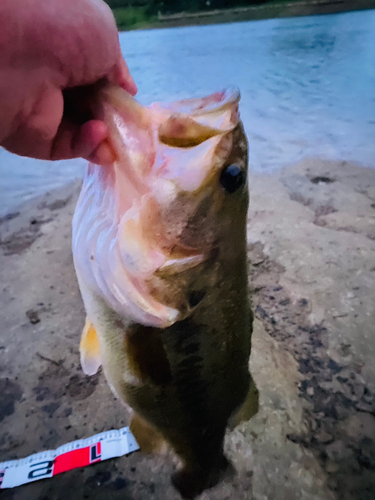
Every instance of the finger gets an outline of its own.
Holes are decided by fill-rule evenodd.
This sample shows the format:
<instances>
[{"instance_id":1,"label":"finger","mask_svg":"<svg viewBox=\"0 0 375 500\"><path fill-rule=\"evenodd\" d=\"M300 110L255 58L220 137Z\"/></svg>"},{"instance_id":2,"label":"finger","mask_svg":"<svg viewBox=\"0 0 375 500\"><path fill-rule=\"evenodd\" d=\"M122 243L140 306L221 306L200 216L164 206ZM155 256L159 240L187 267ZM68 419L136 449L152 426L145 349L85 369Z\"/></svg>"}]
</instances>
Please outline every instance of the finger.
<instances>
[{"instance_id":1,"label":"finger","mask_svg":"<svg viewBox=\"0 0 375 500\"><path fill-rule=\"evenodd\" d=\"M116 160L116 156L114 151L107 140L104 140L98 147L90 156L86 158L89 161L98 165L105 166L111 166L114 162Z\"/></svg>"},{"instance_id":2,"label":"finger","mask_svg":"<svg viewBox=\"0 0 375 500\"><path fill-rule=\"evenodd\" d=\"M137 91L138 90L133 78L130 73L129 69L121 54L118 62L117 62L108 76L108 79L111 83L119 85L125 90L132 95L136 95Z\"/></svg>"},{"instance_id":3,"label":"finger","mask_svg":"<svg viewBox=\"0 0 375 500\"><path fill-rule=\"evenodd\" d=\"M108 130L106 125L103 121L97 120L90 120L81 126L80 133L74 146L74 151L77 156L84 158L88 158L108 136Z\"/></svg>"},{"instance_id":4,"label":"finger","mask_svg":"<svg viewBox=\"0 0 375 500\"><path fill-rule=\"evenodd\" d=\"M106 125L101 120L91 120L82 125L78 125L68 120L64 119L61 124L52 145L51 154L51 160L57 160L81 157L86 158L90 157L102 142L106 139L108 132Z\"/></svg>"}]
</instances>

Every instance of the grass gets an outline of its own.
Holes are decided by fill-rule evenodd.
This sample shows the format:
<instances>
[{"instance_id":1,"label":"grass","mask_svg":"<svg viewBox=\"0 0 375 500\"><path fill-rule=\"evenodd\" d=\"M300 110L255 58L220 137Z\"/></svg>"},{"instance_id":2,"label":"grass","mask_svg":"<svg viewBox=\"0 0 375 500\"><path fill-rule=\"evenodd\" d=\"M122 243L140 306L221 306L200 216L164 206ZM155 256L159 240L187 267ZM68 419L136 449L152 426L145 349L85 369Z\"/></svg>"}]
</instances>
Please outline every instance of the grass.
<instances>
[{"instance_id":1,"label":"grass","mask_svg":"<svg viewBox=\"0 0 375 500\"><path fill-rule=\"evenodd\" d=\"M147 6L142 7L128 7L114 8L113 11L117 24L119 30L126 30L161 27L165 28L174 26L189 25L192 19L180 19L174 22L173 20L160 22L157 16L150 15L147 10ZM254 5L254 7L260 7L255 10L255 14L244 15L244 20L257 19L262 19L270 17L280 17L280 8L285 4L291 3L291 4L300 2L302 0L267 0L269 1L258 6ZM300 15L307 15L321 12L319 5L312 4L309 0L305 0L307 9L306 14L304 14L303 6L300 7ZM226 9L223 9L223 13L211 20L208 24L212 22L225 22L226 17ZM283 14L290 12L295 16L296 13L286 5ZM198 23L199 17L194 19L194 23L207 24L207 17L200 23ZM367 0L368 5L372 8L375 0ZM346 7L344 10L348 10L349 0L343 0ZM332 5L339 5L339 2L333 2ZM268 6L268 10L263 8Z\"/></svg>"},{"instance_id":2,"label":"grass","mask_svg":"<svg viewBox=\"0 0 375 500\"><path fill-rule=\"evenodd\" d=\"M147 11L147 6L142 7L121 7L112 9L116 20L117 26L119 30L127 30L151 27L152 26L159 26L159 21L157 16L151 16ZM284 2L297 1L299 0L271 0L269 4ZM204 14L204 11L201 12ZM225 8L224 13L225 15Z\"/></svg>"},{"instance_id":3,"label":"grass","mask_svg":"<svg viewBox=\"0 0 375 500\"><path fill-rule=\"evenodd\" d=\"M155 15L155 17L148 15L146 11L146 7L126 7L122 8L114 8L113 11L116 21L119 30L130 29L134 29L143 27L147 26L158 18Z\"/></svg>"}]
</instances>

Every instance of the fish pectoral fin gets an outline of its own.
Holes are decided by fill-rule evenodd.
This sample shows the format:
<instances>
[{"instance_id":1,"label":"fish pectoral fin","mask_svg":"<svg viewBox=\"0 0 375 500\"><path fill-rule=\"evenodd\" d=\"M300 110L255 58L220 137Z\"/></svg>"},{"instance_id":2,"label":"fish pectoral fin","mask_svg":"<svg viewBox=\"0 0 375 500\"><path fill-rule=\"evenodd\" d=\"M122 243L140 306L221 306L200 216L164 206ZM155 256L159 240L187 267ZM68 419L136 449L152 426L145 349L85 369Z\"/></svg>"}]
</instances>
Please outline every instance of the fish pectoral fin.
<instances>
[{"instance_id":1,"label":"fish pectoral fin","mask_svg":"<svg viewBox=\"0 0 375 500\"><path fill-rule=\"evenodd\" d=\"M88 318L86 318L86 322L82 334L80 344L80 359L82 368L84 373L88 375L92 375L96 374L98 370L101 365L100 354L100 349L99 342L96 331L94 327Z\"/></svg>"},{"instance_id":2,"label":"fish pectoral fin","mask_svg":"<svg viewBox=\"0 0 375 500\"><path fill-rule=\"evenodd\" d=\"M134 413L131 418L129 428L131 432L135 438L142 452L149 454L162 454L166 453L168 448L166 442L160 433L146 422L143 418L138 415L139 414Z\"/></svg>"},{"instance_id":3,"label":"fish pectoral fin","mask_svg":"<svg viewBox=\"0 0 375 500\"><path fill-rule=\"evenodd\" d=\"M245 400L240 408L236 413L232 415L228 423L229 428L232 430L236 427L243 422L249 421L254 415L256 415L259 409L259 393L257 388L253 379L251 377L249 389Z\"/></svg>"}]
</instances>

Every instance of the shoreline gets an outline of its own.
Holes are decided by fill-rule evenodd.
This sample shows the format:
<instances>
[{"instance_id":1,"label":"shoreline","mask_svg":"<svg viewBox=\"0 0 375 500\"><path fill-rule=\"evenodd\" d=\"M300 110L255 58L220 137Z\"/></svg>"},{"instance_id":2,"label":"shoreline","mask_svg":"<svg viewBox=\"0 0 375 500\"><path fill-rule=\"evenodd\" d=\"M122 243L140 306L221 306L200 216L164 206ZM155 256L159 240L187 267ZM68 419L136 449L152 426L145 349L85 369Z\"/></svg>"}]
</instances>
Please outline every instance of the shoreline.
<instances>
[{"instance_id":1,"label":"shoreline","mask_svg":"<svg viewBox=\"0 0 375 500\"><path fill-rule=\"evenodd\" d=\"M284 3L280 3L274 2L263 5L210 11L205 11L190 13L181 13L170 15L161 15L154 21L137 23L132 26L118 25L119 31L127 31L157 29L192 26L201 26L205 25L252 21L278 18L333 14L340 13L364 10L370 10L375 9L375 0L313 0Z\"/></svg>"},{"instance_id":2,"label":"shoreline","mask_svg":"<svg viewBox=\"0 0 375 500\"><path fill-rule=\"evenodd\" d=\"M265 498L287 498L291 500L341 500L372 499L375 495L375 341L373 324L375 297L375 170L351 163L313 158L306 158L273 174L250 174L250 207L248 223L248 248L251 265L250 279L255 317L251 369L260 392L260 412L252 419L227 435L225 450L239 474L202 495L203 500L224 500L228 498ZM0 332L0 385L3 397L0 403L0 450L3 460L19 458L106 430L127 425L127 412L111 393L102 373L90 378L83 375L79 360L79 340L85 317L74 271L71 252L71 221L81 182L75 182L22 204L13 216L0 221L0 311L2 328ZM62 474L52 479L1 492L4 499L56 498L62 490L78 499L101 500L105 495L114 500L124 499L124 493L134 500L141 500L150 493L154 500L179 500L168 483L173 464L167 459L147 456L137 452L128 456Z\"/></svg>"}]
</instances>

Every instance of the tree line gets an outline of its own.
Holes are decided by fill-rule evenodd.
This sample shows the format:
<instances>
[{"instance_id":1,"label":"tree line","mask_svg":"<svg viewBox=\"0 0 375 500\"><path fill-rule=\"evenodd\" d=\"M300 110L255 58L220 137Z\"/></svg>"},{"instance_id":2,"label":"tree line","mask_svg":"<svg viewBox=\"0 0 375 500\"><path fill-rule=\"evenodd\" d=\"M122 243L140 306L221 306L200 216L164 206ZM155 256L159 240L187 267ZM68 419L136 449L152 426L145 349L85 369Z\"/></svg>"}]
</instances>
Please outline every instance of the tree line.
<instances>
[{"instance_id":1,"label":"tree line","mask_svg":"<svg viewBox=\"0 0 375 500\"><path fill-rule=\"evenodd\" d=\"M134 8L143 7L148 15L155 15L159 13L164 14L171 14L179 12L187 12L218 9L238 7L244 6L259 5L270 0L106 0L106 1L112 9L125 8Z\"/></svg>"}]
</instances>

